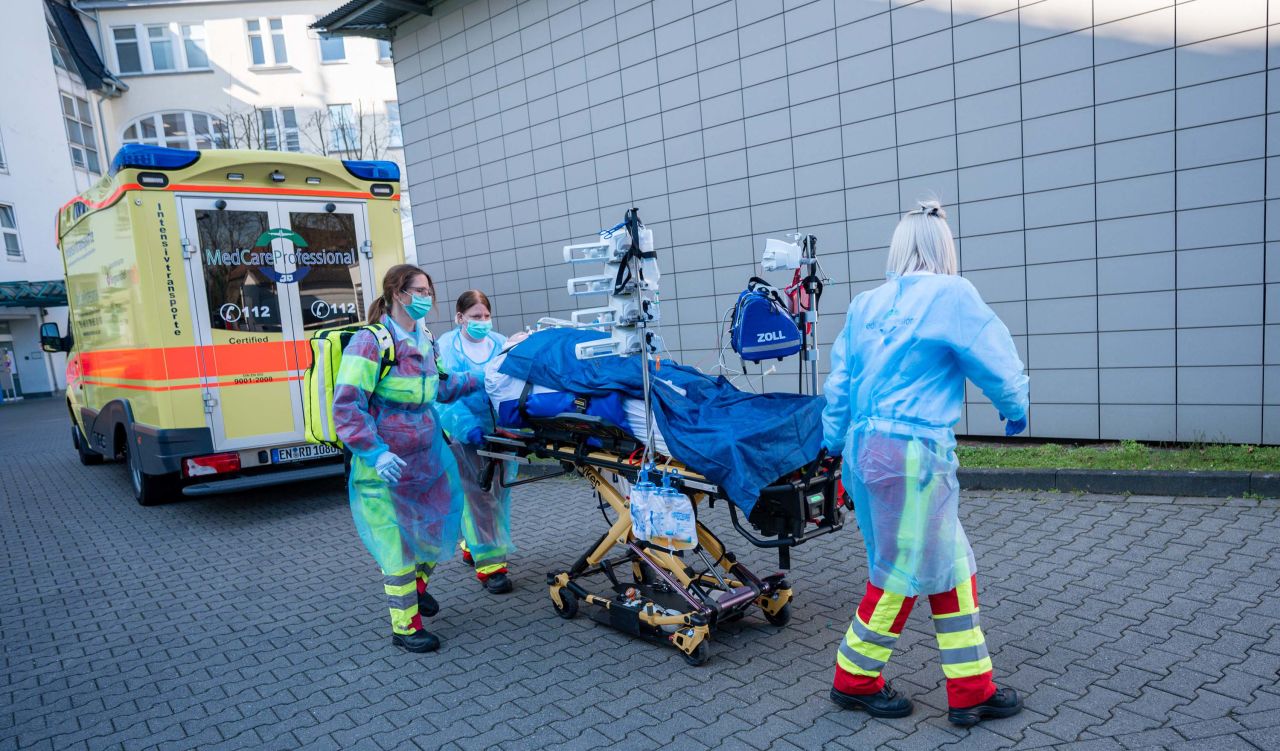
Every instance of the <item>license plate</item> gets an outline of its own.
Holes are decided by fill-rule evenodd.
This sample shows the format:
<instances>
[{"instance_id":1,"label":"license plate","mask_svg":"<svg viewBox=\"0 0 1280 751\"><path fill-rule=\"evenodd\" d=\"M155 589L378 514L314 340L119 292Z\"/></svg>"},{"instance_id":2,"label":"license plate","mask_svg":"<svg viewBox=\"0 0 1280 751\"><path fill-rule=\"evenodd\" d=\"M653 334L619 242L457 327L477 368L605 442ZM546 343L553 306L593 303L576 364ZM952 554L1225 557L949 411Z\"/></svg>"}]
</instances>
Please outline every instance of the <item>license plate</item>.
<instances>
[{"instance_id":1,"label":"license plate","mask_svg":"<svg viewBox=\"0 0 1280 751\"><path fill-rule=\"evenodd\" d=\"M340 455L342 450L327 445L319 444L309 444L299 446L271 449L271 459L274 464L293 462Z\"/></svg>"}]
</instances>

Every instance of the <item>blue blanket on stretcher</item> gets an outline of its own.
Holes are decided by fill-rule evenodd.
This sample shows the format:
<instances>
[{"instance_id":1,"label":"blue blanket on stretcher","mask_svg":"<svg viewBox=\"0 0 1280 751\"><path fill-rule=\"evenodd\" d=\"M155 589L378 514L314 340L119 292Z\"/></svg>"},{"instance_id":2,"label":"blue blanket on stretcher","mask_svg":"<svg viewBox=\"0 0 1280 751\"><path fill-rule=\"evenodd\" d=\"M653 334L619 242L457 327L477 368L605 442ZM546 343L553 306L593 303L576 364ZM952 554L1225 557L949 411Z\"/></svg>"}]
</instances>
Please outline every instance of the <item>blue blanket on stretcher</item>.
<instances>
[{"instance_id":1,"label":"blue blanket on stretcher","mask_svg":"<svg viewBox=\"0 0 1280 751\"><path fill-rule=\"evenodd\" d=\"M722 377L712 378L693 369L664 359L658 368L650 361L652 407L657 424L673 456L723 489L732 502L749 515L763 487L818 457L822 442L821 414L825 402L819 397L785 393L753 394L740 391ZM576 359L575 344L609 337L597 331L551 329L537 332L509 352L499 370L507 375L555 390L600 397L617 392L632 398L643 399L642 375L639 356Z\"/></svg>"}]
</instances>

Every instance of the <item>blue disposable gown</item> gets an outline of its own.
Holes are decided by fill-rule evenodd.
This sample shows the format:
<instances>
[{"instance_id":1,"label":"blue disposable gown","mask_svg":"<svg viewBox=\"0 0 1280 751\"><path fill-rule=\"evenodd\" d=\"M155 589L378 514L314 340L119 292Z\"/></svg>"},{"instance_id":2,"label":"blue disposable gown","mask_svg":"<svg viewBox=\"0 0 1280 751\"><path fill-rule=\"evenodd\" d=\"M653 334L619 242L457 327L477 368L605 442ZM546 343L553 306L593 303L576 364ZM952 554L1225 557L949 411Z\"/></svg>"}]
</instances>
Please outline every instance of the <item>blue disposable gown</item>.
<instances>
[{"instance_id":1,"label":"blue disposable gown","mask_svg":"<svg viewBox=\"0 0 1280 751\"><path fill-rule=\"evenodd\" d=\"M504 483L514 481L517 468L514 463L502 463L503 473L497 477L491 492L482 489L480 479L486 460L477 453L482 445L466 443L477 426L485 434L492 433L495 426L490 402L484 389L479 389L451 403L438 405L437 409L443 429L453 440L453 450L459 468L465 499L462 522L462 533L475 564L481 566L505 562L514 549L510 533L510 513L511 491ZM492 332L487 337L494 344L490 354L482 363L471 359L462 345L463 334L460 328L455 328L441 336L438 342L442 362L447 372L473 376L482 384L485 365L499 354L507 338Z\"/></svg>"},{"instance_id":2,"label":"blue disposable gown","mask_svg":"<svg viewBox=\"0 0 1280 751\"><path fill-rule=\"evenodd\" d=\"M473 374L443 376L429 338L402 331L388 316L381 321L394 332L396 359L389 374L380 378L380 353L376 338L366 329L355 334L347 345L340 364L334 395L334 417L340 439L353 454L349 481L350 503L357 532L385 574L398 573L421 563L434 564L455 546L464 503L462 485L454 453L449 449L436 417L435 404L453 401L480 388ZM381 479L374 468L377 458L389 449L406 462L400 481L391 485Z\"/></svg>"},{"instance_id":3,"label":"blue disposable gown","mask_svg":"<svg viewBox=\"0 0 1280 751\"><path fill-rule=\"evenodd\" d=\"M958 517L958 484L953 427L962 415L966 378L974 382L1007 419L1024 418L1028 407L1028 380L1008 330L969 282L958 276L918 273L891 278L881 286L856 296L849 307L844 328L832 348L832 370L824 385L826 404L823 414L824 444L831 453L843 453L843 477L854 499L857 519L867 547L871 582L885 590L910 596L948 591L977 572L973 552Z\"/></svg>"}]
</instances>

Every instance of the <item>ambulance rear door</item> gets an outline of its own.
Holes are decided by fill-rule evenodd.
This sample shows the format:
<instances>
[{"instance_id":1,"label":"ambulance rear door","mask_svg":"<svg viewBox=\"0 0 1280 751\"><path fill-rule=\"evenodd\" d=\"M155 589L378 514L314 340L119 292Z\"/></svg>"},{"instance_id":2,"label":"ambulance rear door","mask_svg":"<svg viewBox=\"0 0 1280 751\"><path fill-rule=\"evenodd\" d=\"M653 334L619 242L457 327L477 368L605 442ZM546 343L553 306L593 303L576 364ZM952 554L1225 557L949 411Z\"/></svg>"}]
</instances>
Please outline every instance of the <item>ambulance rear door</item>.
<instances>
[{"instance_id":1,"label":"ambulance rear door","mask_svg":"<svg viewBox=\"0 0 1280 751\"><path fill-rule=\"evenodd\" d=\"M372 269L365 207L362 202L184 197L182 201L191 289L196 290L192 303L198 326L206 409L218 451L273 446L304 442L302 377L311 362L308 339L316 330L360 322L369 303ZM338 451L321 446L272 449L270 462L277 464L314 458Z\"/></svg>"},{"instance_id":2,"label":"ambulance rear door","mask_svg":"<svg viewBox=\"0 0 1280 751\"><path fill-rule=\"evenodd\" d=\"M281 302L293 324L293 366L298 374L304 374L311 364L310 337L320 330L363 322L370 299L372 264L367 228L365 206L362 202L283 200L278 204L286 251L285 262L286 275L279 286ZM313 458L332 450L329 446L311 444L297 447L273 450L271 459L274 464ZM302 379L294 382L300 415L304 398Z\"/></svg>"},{"instance_id":3,"label":"ambulance rear door","mask_svg":"<svg viewBox=\"0 0 1280 751\"><path fill-rule=\"evenodd\" d=\"M184 252L192 297L203 399L216 450L236 450L302 441L303 431L296 360L293 350L299 326L284 294L281 279L287 276L286 242L276 201L187 196L179 198L184 225Z\"/></svg>"}]
</instances>

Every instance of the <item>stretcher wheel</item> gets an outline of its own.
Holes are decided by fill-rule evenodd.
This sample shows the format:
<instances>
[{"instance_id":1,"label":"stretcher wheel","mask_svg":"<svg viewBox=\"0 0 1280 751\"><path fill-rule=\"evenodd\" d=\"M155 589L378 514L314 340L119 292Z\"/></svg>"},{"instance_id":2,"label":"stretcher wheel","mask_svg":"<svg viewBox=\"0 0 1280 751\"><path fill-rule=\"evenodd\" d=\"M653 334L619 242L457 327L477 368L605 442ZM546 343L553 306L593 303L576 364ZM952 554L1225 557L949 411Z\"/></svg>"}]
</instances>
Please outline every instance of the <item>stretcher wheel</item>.
<instances>
[{"instance_id":1,"label":"stretcher wheel","mask_svg":"<svg viewBox=\"0 0 1280 751\"><path fill-rule=\"evenodd\" d=\"M570 591L566 588L562 588L559 592L559 596L564 607L556 606L553 600L553 606L557 614L564 619L572 619L578 614L579 608L578 598Z\"/></svg>"},{"instance_id":2,"label":"stretcher wheel","mask_svg":"<svg viewBox=\"0 0 1280 751\"><path fill-rule=\"evenodd\" d=\"M792 611L790 603L785 605L774 614L765 613L765 618L769 624L779 627L784 627L790 622L792 615Z\"/></svg>"},{"instance_id":3,"label":"stretcher wheel","mask_svg":"<svg viewBox=\"0 0 1280 751\"><path fill-rule=\"evenodd\" d=\"M681 652L682 656L686 663L692 666L699 666L707 662L710 657L710 650L708 642L705 639L696 646L692 653L687 653Z\"/></svg>"}]
</instances>

